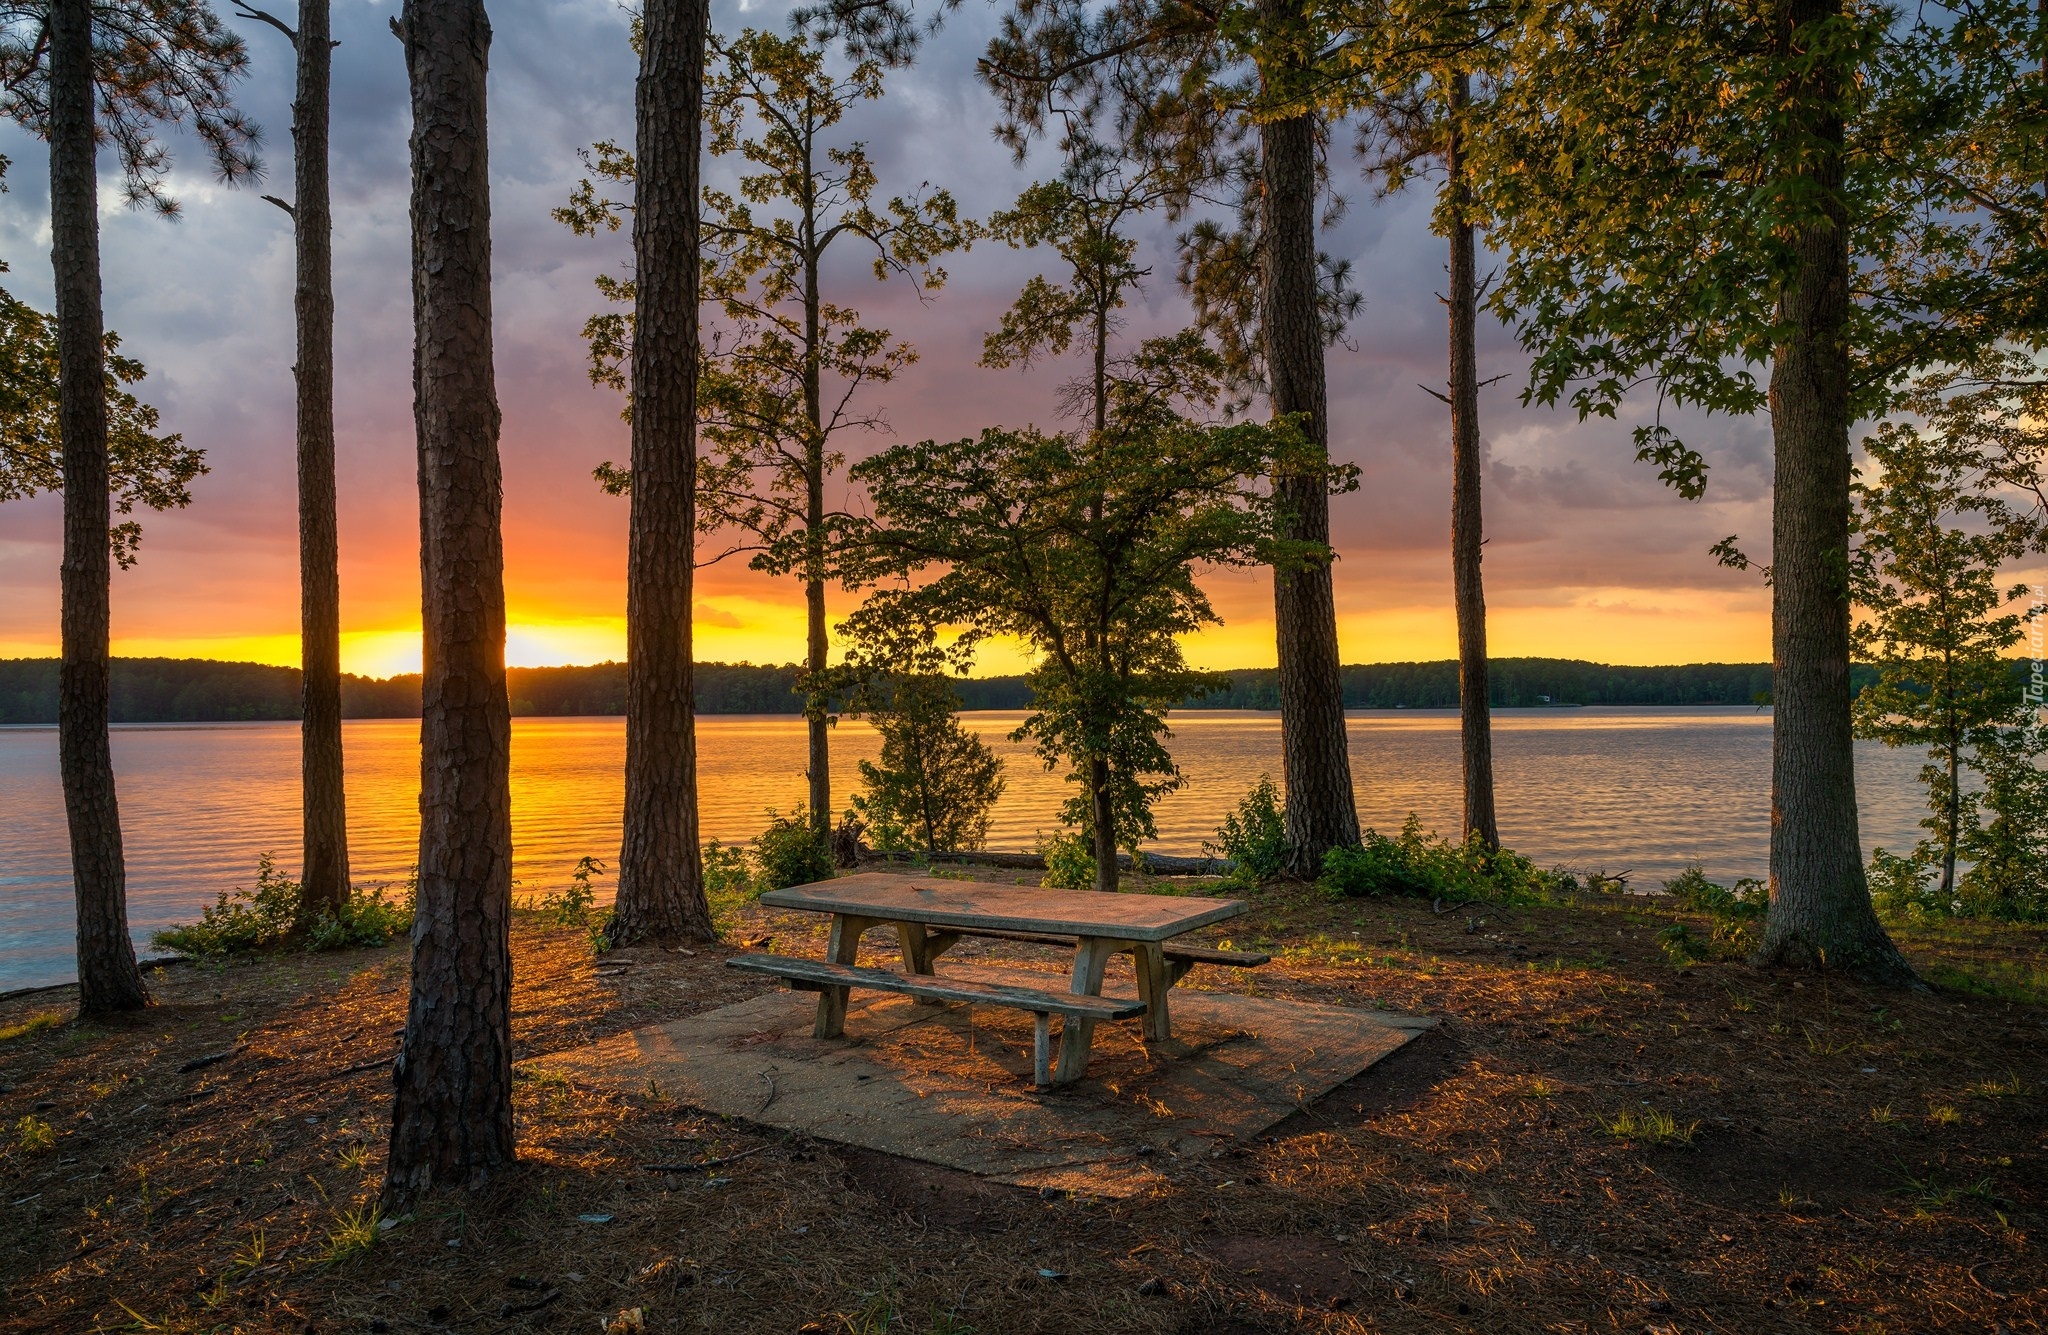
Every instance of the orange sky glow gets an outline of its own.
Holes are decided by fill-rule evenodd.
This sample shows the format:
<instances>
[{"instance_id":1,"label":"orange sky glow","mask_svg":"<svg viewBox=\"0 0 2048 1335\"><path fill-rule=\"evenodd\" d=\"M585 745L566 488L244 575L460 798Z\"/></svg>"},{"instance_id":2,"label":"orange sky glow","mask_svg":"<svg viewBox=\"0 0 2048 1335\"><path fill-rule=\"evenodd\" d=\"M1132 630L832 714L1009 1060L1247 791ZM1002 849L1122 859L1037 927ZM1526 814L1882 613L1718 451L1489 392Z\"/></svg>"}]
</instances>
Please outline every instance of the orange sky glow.
<instances>
[{"instance_id":1,"label":"orange sky glow","mask_svg":"<svg viewBox=\"0 0 2048 1335\"><path fill-rule=\"evenodd\" d=\"M293 451L292 239L288 222L254 190L226 190L205 176L203 152L180 141L173 187L187 213L179 226L119 205L111 162L101 224L107 324L150 371L140 391L210 462L187 510L145 514L140 565L113 578L115 653L296 663L298 622ZM550 217L585 170L576 153L602 137L631 141L633 61L624 9L562 6L501 32L492 70L492 195L497 384L502 408L509 663L536 666L622 659L627 502L599 493L591 469L629 450L616 392L589 384L581 327L602 302L591 279L629 271L629 236L575 237ZM1495 656L1555 656L1633 665L1769 659L1769 593L1756 574L1717 568L1707 548L1731 533L1768 561L1770 457L1768 423L1663 411L1714 468L1706 500L1684 503L1631 458L1630 429L1659 411L1653 390L1610 421L1520 402L1527 355L1491 316L1480 327L1490 652ZM1364 308L1328 356L1332 456L1361 467L1360 488L1331 502L1341 651L1344 662L1442 660L1456 653L1448 552L1450 475L1445 409L1421 389L1445 378L1444 241L1432 233L1430 190L1379 200L1333 161L1332 180L1353 202L1320 244L1351 265ZM337 416L345 669L375 677L419 668L417 475L411 416L407 110L403 70L370 7L338 15L334 144ZM888 426L838 443L853 458L899 440L964 437L988 425L1057 424L1061 387L1079 365L1054 357L1020 372L979 367L982 339L1028 280L1057 266L1052 256L985 241L946 259L950 280L936 293L880 282L851 254L826 272L827 296L915 345L921 360L861 401ZM913 189L939 163L964 215L985 218L1058 167L1049 145L1020 162L990 135L996 110L973 73L994 19L963 9L913 68L889 73L889 95L849 116L844 135L867 141L885 192ZM701 661L790 662L803 652L802 605L796 586L731 560L699 571L695 648ZM0 657L57 653L60 506L48 495L0 505ZM49 308L44 146L0 124L0 154L11 159L0 229L9 292ZM1190 661L1211 670L1274 664L1269 576L1224 570L1202 578L1225 624L1189 640ZM1162 215L1134 233L1152 276L1123 313L1125 340L1181 330L1191 313L1173 278L1178 227ZM271 58L253 65L242 103L266 128L270 177L290 180L290 62ZM779 24L777 13L717 3L720 29ZM986 646L977 671L1006 674L1028 666L1015 646ZM730 187L736 167L712 158L706 181ZM833 620L853 610L854 595L833 591Z\"/></svg>"}]
</instances>

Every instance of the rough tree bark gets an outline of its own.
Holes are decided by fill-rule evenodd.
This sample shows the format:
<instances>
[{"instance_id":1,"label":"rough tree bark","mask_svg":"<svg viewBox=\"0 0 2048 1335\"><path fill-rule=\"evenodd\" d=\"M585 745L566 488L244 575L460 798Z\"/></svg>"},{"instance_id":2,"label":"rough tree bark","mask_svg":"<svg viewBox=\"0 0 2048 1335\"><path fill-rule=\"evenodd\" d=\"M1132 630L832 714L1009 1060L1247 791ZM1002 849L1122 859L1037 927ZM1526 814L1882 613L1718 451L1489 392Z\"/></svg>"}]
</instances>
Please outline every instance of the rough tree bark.
<instances>
[{"instance_id":1,"label":"rough tree bark","mask_svg":"<svg viewBox=\"0 0 2048 1335\"><path fill-rule=\"evenodd\" d=\"M423 661L421 828L409 1011L394 1075L396 1091L384 1201L394 1211L433 1187L479 1183L514 1160L511 1051L509 708L504 671L505 628L499 423L493 371L490 222L485 93L490 29L481 0L407 0L397 29L404 44L412 97L412 249L415 322L415 417L421 502Z\"/></svg>"},{"instance_id":2,"label":"rough tree bark","mask_svg":"<svg viewBox=\"0 0 2048 1335\"><path fill-rule=\"evenodd\" d=\"M628 703L624 827L612 940L712 940L715 935L703 886L697 820L691 615L696 456L695 410L699 361L699 152L708 4L705 0L650 0L643 8L643 55L637 89L637 173L633 235L636 271L635 335L632 356L632 493L628 561Z\"/></svg>"},{"instance_id":3,"label":"rough tree bark","mask_svg":"<svg viewBox=\"0 0 2048 1335\"><path fill-rule=\"evenodd\" d=\"M81 1015L139 1009L149 1002L128 931L125 903L125 863L109 737L110 516L93 85L91 0L52 0L49 11L51 214L59 364L59 431L62 444L63 530L60 583L59 757L74 876Z\"/></svg>"},{"instance_id":4,"label":"rough tree bark","mask_svg":"<svg viewBox=\"0 0 2048 1335\"><path fill-rule=\"evenodd\" d=\"M1360 842L1343 710L1332 572L1328 560L1275 574L1276 637L1290 872L1314 876L1327 849ZM1262 334L1272 412L1277 416L1300 414L1308 437L1326 454L1329 430L1316 246L1316 147L1314 118L1305 114L1261 126L1263 206ZM1329 497L1322 477L1276 477L1285 536L1322 543L1329 539ZM1267 13L1286 14L1291 0L1261 0Z\"/></svg>"},{"instance_id":5,"label":"rough tree bark","mask_svg":"<svg viewBox=\"0 0 2048 1335\"><path fill-rule=\"evenodd\" d=\"M1851 466L1849 449L1851 363L1847 333L1851 271L1843 187L1845 132L1840 114L1832 109L1840 73L1819 62L1794 78L1790 100L1804 102L1801 165L1822 201L1820 216L1801 222L1792 240L1795 267L1779 295L1779 320L1791 333L1775 353L1769 392L1775 451L1772 558L1774 702L1770 905L1756 963L1836 970L1886 984L1911 984L1915 976L1878 921L1870 898L1860 846L1852 745L1848 571ZM1781 52L1790 59L1796 29L1839 13L1840 0L1781 0L1776 17Z\"/></svg>"},{"instance_id":6,"label":"rough tree bark","mask_svg":"<svg viewBox=\"0 0 2048 1335\"><path fill-rule=\"evenodd\" d=\"M806 156L806 194L803 239L805 249L804 296L806 355L804 378L805 412L810 434L805 444L807 553L805 577L807 620L807 675L811 683L821 681L828 666L827 608L825 598L823 525L825 521L824 481L826 458L822 395L820 248L815 217L816 193L809 189L809 160ZM822 837L829 836L832 824L828 695L814 685L806 693L808 803L812 830Z\"/></svg>"},{"instance_id":7,"label":"rough tree bark","mask_svg":"<svg viewBox=\"0 0 2048 1335\"><path fill-rule=\"evenodd\" d=\"M1095 864L1095 890L1114 893L1119 887L1119 869L1110 786L1111 776L1109 762L1097 756L1089 761L1090 806L1093 857Z\"/></svg>"},{"instance_id":8,"label":"rough tree bark","mask_svg":"<svg viewBox=\"0 0 2048 1335\"><path fill-rule=\"evenodd\" d=\"M341 719L340 634L333 345L334 312L328 158L331 53L329 0L301 0L294 40L297 69L292 128L295 146L293 215L296 241L297 429L302 643L302 900L308 909L335 911L347 902L349 883Z\"/></svg>"},{"instance_id":9,"label":"rough tree bark","mask_svg":"<svg viewBox=\"0 0 2048 1335\"><path fill-rule=\"evenodd\" d=\"M1445 187L1452 211L1449 269L1449 382L1453 455L1452 554L1458 639L1464 835L1479 837L1488 848L1498 849L1500 841L1495 812L1485 608L1482 574L1483 528L1476 336L1478 287L1474 227L1465 212L1466 187L1461 121L1469 99L1469 75L1451 79Z\"/></svg>"}]
</instances>

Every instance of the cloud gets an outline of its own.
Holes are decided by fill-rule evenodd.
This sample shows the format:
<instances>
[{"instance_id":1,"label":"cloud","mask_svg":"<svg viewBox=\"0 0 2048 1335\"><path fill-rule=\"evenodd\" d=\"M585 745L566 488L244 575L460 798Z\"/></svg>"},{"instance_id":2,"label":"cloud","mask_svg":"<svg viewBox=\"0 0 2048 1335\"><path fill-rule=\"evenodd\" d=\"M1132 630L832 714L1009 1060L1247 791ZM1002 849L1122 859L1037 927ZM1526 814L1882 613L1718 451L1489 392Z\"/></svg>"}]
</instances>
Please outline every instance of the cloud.
<instances>
[{"instance_id":1,"label":"cloud","mask_svg":"<svg viewBox=\"0 0 2048 1335\"><path fill-rule=\"evenodd\" d=\"M151 371L145 394L211 461L189 511L147 517L143 564L115 580L116 644L287 643L297 629L289 220L253 192L208 181L197 145L175 140L182 224L114 208L102 218L107 320ZM624 11L609 0L529 0L498 15L490 87L497 380L503 409L508 601L530 626L595 625L623 618L626 505L594 488L591 467L627 453L616 394L588 383L579 328L600 302L591 278L628 265L628 237L576 238L548 216L583 172L576 150L600 138L631 139L634 67ZM1519 403L1522 360L1509 331L1489 320L1480 329L1482 374L1506 377L1481 396L1489 457L1487 575L1501 653L1518 643L1575 643L1586 656L1642 661L1646 641L1632 629L1648 608L1695 609L1727 644L1748 633L1752 657L1767 653L1768 629L1753 579L1714 567L1704 549L1729 531L1766 546L1769 448L1761 422L1683 421L1714 467L1708 501L1681 503L1630 457L1629 421L1578 423L1568 413ZM1360 465L1365 485L1332 505L1346 658L1435 657L1450 640L1448 421L1442 405L1416 386L1444 379L1443 241L1430 232L1427 185L1381 204L1340 162L1339 183L1353 204L1323 246L1351 263L1366 308L1329 360L1333 453ZM417 626L417 508L411 414L407 93L400 49L385 27L396 0L352 0L335 10L334 160L337 385L344 624L364 637ZM902 283L879 284L848 255L829 268L836 297L916 343L923 359L874 398L892 428L850 448L857 455L896 439L963 436L994 422L1050 421L1068 365L1005 373L976 367L982 335L1045 257L985 242L948 263L952 281L924 300ZM1051 163L1042 149L1022 166L991 135L996 109L972 69L997 20L992 9L958 9L914 69L889 72L885 100L855 110L846 129L867 143L887 192L944 186L976 217L1005 206ZM0 653L52 652L56 644L58 507L48 499L0 506ZM703 574L702 641L726 656L785 662L802 651L797 586L727 562ZM0 128L0 150L15 162L0 207L0 249L15 294L49 306L47 203L43 146ZM252 26L244 105L267 129L268 191L290 191L290 54L276 34ZM1211 581L1229 626L1201 641L1234 663L1271 662L1269 585L1242 573ZM1173 284L1172 225L1160 218L1144 230L1153 279L1129 312L1132 337L1176 329L1189 315ZM785 6L720 3L719 28L783 26Z\"/></svg>"}]
</instances>

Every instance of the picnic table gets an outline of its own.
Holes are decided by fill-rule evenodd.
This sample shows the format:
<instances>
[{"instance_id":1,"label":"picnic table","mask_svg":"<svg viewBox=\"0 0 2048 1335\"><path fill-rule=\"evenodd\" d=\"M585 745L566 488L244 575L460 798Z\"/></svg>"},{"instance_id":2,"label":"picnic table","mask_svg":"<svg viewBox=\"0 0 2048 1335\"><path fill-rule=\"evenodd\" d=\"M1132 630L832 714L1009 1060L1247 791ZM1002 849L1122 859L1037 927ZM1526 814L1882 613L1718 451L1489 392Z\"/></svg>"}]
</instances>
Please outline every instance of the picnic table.
<instances>
[{"instance_id":1,"label":"picnic table","mask_svg":"<svg viewBox=\"0 0 2048 1335\"><path fill-rule=\"evenodd\" d=\"M1171 1038L1168 992L1197 963L1249 968L1268 962L1265 955L1174 944L1175 937L1248 912L1248 905L1235 899L1053 889L871 872L771 891L760 897L765 906L825 913L832 918L825 961L766 954L734 957L729 965L782 977L792 987L820 992L813 1035L825 1040L843 1035L848 993L853 986L903 993L923 1001L1002 1005L1030 1011L1035 1019L1035 1078L1039 1085L1072 1083L1086 1069L1095 1023L1141 1016L1147 1043ZM1064 993L940 977L934 967L940 956L966 936L1069 946L1074 950L1070 990ZM893 927L901 953L902 972L857 966L860 936L873 927ZM1133 957L1139 993L1137 1003L1101 997L1104 973L1110 957L1121 952ZM1062 1019L1057 1067L1052 1062L1049 1021L1054 1014Z\"/></svg>"}]
</instances>

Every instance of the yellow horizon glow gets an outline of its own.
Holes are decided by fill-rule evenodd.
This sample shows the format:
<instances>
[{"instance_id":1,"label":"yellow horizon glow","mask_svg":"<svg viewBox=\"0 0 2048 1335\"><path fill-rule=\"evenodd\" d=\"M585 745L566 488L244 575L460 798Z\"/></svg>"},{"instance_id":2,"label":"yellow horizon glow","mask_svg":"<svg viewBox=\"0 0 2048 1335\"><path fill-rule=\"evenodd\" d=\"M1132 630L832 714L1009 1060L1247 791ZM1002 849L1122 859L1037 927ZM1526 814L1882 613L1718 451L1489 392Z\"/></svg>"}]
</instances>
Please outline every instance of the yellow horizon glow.
<instances>
[{"instance_id":1,"label":"yellow horizon glow","mask_svg":"<svg viewBox=\"0 0 2048 1335\"><path fill-rule=\"evenodd\" d=\"M1711 662L1769 662L1770 655L1768 595L1760 591L1726 595L1693 590L1663 595L1618 588L1577 590L1549 605L1523 605L1504 595L1488 611L1489 650L1493 658L1548 657L1640 666ZM694 629L698 660L782 665L802 659L804 640L804 607L739 596L715 596L698 604ZM1456 657L1455 621L1449 606L1384 607L1340 617L1340 642L1345 663L1439 661ZM626 658L624 617L563 615L555 609L516 608L507 635L507 664L519 667L565 666ZM300 660L297 634L186 636L160 634L114 637L113 652L122 657L199 658L296 666ZM1188 661L1206 670L1270 668L1275 662L1270 618L1242 616L1187 640ZM343 671L383 678L420 670L420 629L416 623L350 628L342 636ZM1027 672L1032 658L1015 643L989 643L978 654L977 677ZM0 642L0 657L52 657L59 651L54 637L47 641Z\"/></svg>"}]
</instances>

